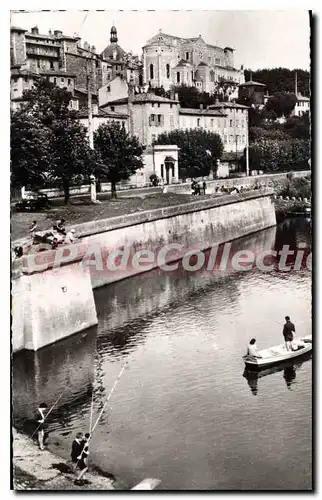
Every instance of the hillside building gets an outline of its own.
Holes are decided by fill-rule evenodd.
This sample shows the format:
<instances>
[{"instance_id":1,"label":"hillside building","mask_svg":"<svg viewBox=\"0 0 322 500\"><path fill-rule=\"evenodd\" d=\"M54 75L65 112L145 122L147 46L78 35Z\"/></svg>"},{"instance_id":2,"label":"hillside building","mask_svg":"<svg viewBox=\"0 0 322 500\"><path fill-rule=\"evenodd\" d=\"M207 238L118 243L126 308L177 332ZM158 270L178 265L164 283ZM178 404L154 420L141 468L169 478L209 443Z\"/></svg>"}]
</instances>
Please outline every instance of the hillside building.
<instances>
[{"instance_id":1,"label":"hillside building","mask_svg":"<svg viewBox=\"0 0 322 500\"><path fill-rule=\"evenodd\" d=\"M173 86L183 85L194 86L201 91L212 93L219 90L221 84L231 83L231 94L237 91L237 85L244 82L244 75L243 68L237 70L234 66L234 49L227 47L223 48L206 43L201 36L193 38L182 38L164 33L160 30L156 35L149 39L143 48L144 83L149 83L152 88L161 86L167 91Z\"/></svg>"}]
</instances>

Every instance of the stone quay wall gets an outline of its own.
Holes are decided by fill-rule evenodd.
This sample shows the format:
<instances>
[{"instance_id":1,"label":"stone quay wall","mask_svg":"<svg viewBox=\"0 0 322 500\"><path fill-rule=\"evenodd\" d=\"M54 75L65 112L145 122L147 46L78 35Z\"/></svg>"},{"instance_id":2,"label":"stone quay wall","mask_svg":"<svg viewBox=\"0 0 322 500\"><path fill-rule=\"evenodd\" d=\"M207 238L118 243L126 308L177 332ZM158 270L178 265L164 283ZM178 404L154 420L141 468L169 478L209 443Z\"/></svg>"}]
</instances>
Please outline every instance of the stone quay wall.
<instances>
[{"instance_id":1,"label":"stone quay wall","mask_svg":"<svg viewBox=\"0 0 322 500\"><path fill-rule=\"evenodd\" d=\"M275 209L271 198L272 192L268 190L257 190L234 195L225 195L217 198L200 200L185 204L131 214L111 219L92 221L75 227L78 236L82 237L79 243L41 252L36 254L24 256L13 264L12 294L13 302L13 350L27 349L36 350L97 323L97 318L92 289L159 267L160 263L159 258L162 252L162 262L168 263L183 258L187 253L206 249L276 225ZM146 265L137 266L134 262L134 256L149 251L154 257ZM116 267L112 269L108 263L111 256L118 254ZM126 266L119 266L120 262L126 253ZM168 251L169 245L179 246L175 251Z\"/></svg>"}]
</instances>

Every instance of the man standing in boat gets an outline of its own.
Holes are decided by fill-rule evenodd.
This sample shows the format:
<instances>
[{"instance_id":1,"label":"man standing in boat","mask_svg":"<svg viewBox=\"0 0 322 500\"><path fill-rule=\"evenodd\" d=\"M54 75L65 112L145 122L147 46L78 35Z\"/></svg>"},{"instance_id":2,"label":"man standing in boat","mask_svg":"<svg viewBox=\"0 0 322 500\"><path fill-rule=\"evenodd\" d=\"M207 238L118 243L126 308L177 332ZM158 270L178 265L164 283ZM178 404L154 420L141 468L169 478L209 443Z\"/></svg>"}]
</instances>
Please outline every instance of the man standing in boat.
<instances>
[{"instance_id":1,"label":"man standing in boat","mask_svg":"<svg viewBox=\"0 0 322 500\"><path fill-rule=\"evenodd\" d=\"M283 330L283 335L284 337L286 350L290 351L292 350L293 332L295 335L295 325L290 321L290 317L286 316L285 318L286 322L284 325Z\"/></svg>"}]
</instances>

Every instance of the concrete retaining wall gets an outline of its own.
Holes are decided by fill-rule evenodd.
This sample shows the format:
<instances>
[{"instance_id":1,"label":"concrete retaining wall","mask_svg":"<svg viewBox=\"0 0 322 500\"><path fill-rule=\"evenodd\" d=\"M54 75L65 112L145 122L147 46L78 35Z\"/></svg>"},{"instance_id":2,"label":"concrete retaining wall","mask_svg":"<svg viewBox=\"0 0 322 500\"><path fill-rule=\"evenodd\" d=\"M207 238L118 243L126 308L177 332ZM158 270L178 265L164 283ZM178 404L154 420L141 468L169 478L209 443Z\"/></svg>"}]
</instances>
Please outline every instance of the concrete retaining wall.
<instances>
[{"instance_id":1,"label":"concrete retaining wall","mask_svg":"<svg viewBox=\"0 0 322 500\"><path fill-rule=\"evenodd\" d=\"M37 254L36 264L43 264L44 271L40 272L30 266L30 258L27 256L14 263L13 270L13 351L23 348L35 350L97 323L96 313L92 289L156 268L162 263L167 263L180 259L190 251L202 250L276 225L275 211L271 198L271 192L258 190L238 195L229 195L218 198L201 200L192 203L132 214L127 216L87 223L76 227L76 231L84 237L80 243L59 248L55 251L45 251ZM53 269L54 261L59 264L62 260L57 258L62 251L67 255L64 266ZM137 262L138 252L143 252L146 258L147 252L151 252L145 262ZM177 248L169 249L169 245L177 244Z\"/></svg>"},{"instance_id":2,"label":"concrete retaining wall","mask_svg":"<svg viewBox=\"0 0 322 500\"><path fill-rule=\"evenodd\" d=\"M97 317L90 277L89 268L75 264L32 274L24 274L16 275L12 282L12 344L13 352L23 349L36 350L89 327L97 323Z\"/></svg>"}]
</instances>

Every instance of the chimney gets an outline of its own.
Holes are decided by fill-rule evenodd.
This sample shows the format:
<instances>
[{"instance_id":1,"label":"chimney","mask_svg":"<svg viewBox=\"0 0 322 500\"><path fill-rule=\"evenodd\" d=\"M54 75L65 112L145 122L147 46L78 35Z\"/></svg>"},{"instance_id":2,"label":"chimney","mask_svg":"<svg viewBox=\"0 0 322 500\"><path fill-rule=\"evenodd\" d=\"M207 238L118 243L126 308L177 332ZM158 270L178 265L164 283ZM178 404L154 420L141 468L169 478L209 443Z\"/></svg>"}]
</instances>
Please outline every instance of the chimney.
<instances>
[{"instance_id":1,"label":"chimney","mask_svg":"<svg viewBox=\"0 0 322 500\"><path fill-rule=\"evenodd\" d=\"M96 47L93 45L91 49L92 52L95 53L96 53Z\"/></svg>"},{"instance_id":2,"label":"chimney","mask_svg":"<svg viewBox=\"0 0 322 500\"><path fill-rule=\"evenodd\" d=\"M79 39L76 44L78 48L82 48L82 41L83 40Z\"/></svg>"},{"instance_id":3,"label":"chimney","mask_svg":"<svg viewBox=\"0 0 322 500\"><path fill-rule=\"evenodd\" d=\"M39 31L38 26L36 26L31 29L31 33L37 35L39 34Z\"/></svg>"},{"instance_id":4,"label":"chimney","mask_svg":"<svg viewBox=\"0 0 322 500\"><path fill-rule=\"evenodd\" d=\"M90 45L86 40L84 43L84 49L88 51L90 51Z\"/></svg>"},{"instance_id":5,"label":"chimney","mask_svg":"<svg viewBox=\"0 0 322 500\"><path fill-rule=\"evenodd\" d=\"M60 30L54 30L54 36L61 36L62 35L62 31Z\"/></svg>"},{"instance_id":6,"label":"chimney","mask_svg":"<svg viewBox=\"0 0 322 500\"><path fill-rule=\"evenodd\" d=\"M49 36L52 36L52 31L53 30L49 29Z\"/></svg>"}]
</instances>

